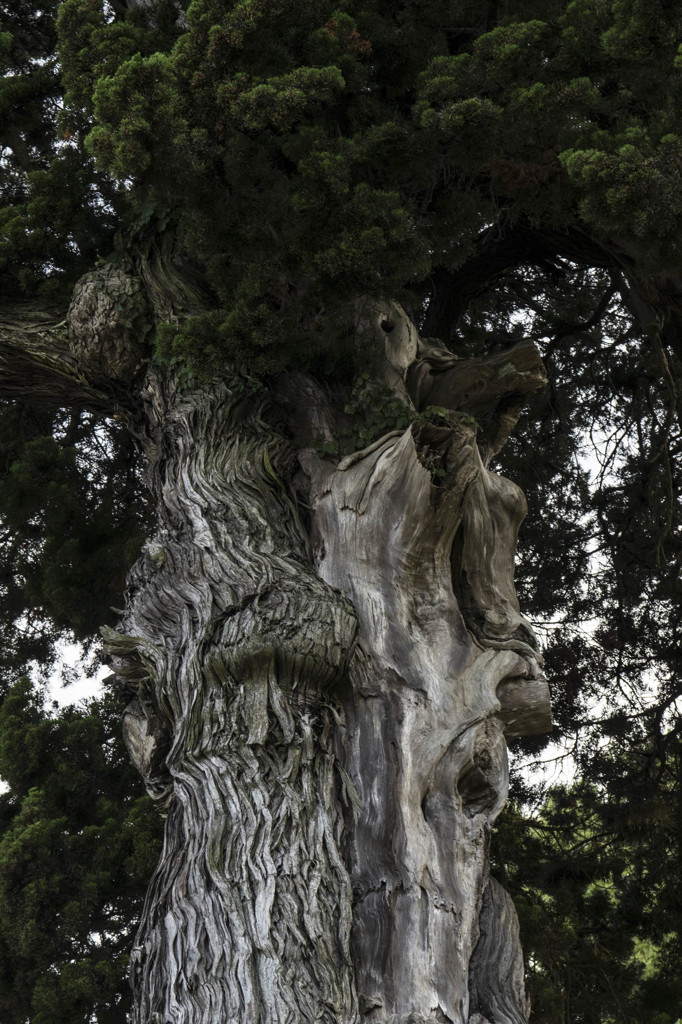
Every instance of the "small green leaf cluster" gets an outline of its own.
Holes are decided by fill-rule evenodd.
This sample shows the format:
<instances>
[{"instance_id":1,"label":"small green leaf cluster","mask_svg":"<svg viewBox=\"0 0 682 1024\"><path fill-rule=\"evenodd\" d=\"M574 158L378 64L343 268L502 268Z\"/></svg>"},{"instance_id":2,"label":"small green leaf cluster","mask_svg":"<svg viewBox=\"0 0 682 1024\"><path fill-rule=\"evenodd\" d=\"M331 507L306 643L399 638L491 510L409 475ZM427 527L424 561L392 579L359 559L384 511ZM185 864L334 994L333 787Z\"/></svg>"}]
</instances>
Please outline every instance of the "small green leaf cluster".
<instances>
[{"instance_id":1,"label":"small green leaf cluster","mask_svg":"<svg viewBox=\"0 0 682 1024\"><path fill-rule=\"evenodd\" d=\"M145 58L139 52L120 65L115 75L100 79L93 92L94 115L97 122L87 136L86 147L112 175L125 180L133 166L137 174L143 174L155 156L162 159L164 150L172 144L170 137L162 137L156 111L169 109L173 98L173 72L166 54L157 53ZM103 125L116 121L118 131L114 134Z\"/></svg>"},{"instance_id":2,"label":"small green leaf cluster","mask_svg":"<svg viewBox=\"0 0 682 1024\"><path fill-rule=\"evenodd\" d=\"M391 430L404 430L416 417L416 413L398 396L388 388L373 381L368 373L364 373L357 378L348 401L344 405L344 414L350 418L350 425L342 430L340 447L344 453L363 449Z\"/></svg>"},{"instance_id":3,"label":"small green leaf cluster","mask_svg":"<svg viewBox=\"0 0 682 1024\"><path fill-rule=\"evenodd\" d=\"M272 77L268 81L252 84L249 76L245 72L226 83L218 91L218 102L227 105L234 123L247 132L258 132L267 128L278 131L288 131L308 114L311 108L330 102L345 88L345 82L340 69L335 66L323 68L298 68L286 75Z\"/></svg>"},{"instance_id":4,"label":"small green leaf cluster","mask_svg":"<svg viewBox=\"0 0 682 1024\"><path fill-rule=\"evenodd\" d=\"M248 353L248 365L251 372L258 375L264 375L278 368L279 364L276 356L270 350L276 336L276 326L272 311L264 302L253 305L241 300L226 316L223 310L212 310L191 316L181 323L162 323L157 326L155 338L155 354L160 366L171 370L186 383L195 380L206 381L224 372L226 359L233 367L240 364Z\"/></svg>"},{"instance_id":5,"label":"small green leaf cluster","mask_svg":"<svg viewBox=\"0 0 682 1024\"><path fill-rule=\"evenodd\" d=\"M419 412L389 388L376 382L369 373L362 373L356 379L353 387L343 407L345 425L341 427L337 437L329 440L319 439L315 448L322 457L339 457L362 449L372 444L390 431L403 431L412 424L427 422L450 426L457 422L477 427L476 420L467 413L434 405L428 406ZM444 475L444 471L433 469L436 475Z\"/></svg>"},{"instance_id":6,"label":"small green leaf cluster","mask_svg":"<svg viewBox=\"0 0 682 1024\"><path fill-rule=\"evenodd\" d=\"M567 149L560 157L570 181L579 182L586 194L579 207L586 222L598 223L604 233L612 233L627 227L634 238L646 244L652 236L666 234L682 203L675 177L682 161L682 139L677 134L667 133L654 142L644 130L633 129L623 136L630 139L613 152L611 148ZM665 242L665 248L676 261L679 257L677 236L672 235Z\"/></svg>"}]
</instances>

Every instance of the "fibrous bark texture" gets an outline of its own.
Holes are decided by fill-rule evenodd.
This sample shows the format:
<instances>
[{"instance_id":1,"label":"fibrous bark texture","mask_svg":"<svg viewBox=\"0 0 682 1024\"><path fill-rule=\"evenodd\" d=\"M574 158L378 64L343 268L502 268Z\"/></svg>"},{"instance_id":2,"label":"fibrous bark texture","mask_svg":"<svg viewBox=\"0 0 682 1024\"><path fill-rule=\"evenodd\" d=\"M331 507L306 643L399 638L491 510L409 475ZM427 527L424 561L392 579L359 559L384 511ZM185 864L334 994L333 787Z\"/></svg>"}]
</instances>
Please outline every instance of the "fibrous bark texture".
<instances>
[{"instance_id":1,"label":"fibrous bark texture","mask_svg":"<svg viewBox=\"0 0 682 1024\"><path fill-rule=\"evenodd\" d=\"M297 514L276 470L279 441L257 414L258 402L218 385L184 399L153 381L147 397L154 427L152 485L159 499L160 529L133 573L129 609L120 634L108 637L116 668L136 694L124 719L129 749L145 776L150 792L168 808L163 854L151 884L133 960L136 1023L213 1024L230 1021L354 1021L357 1015L348 948L352 901L348 877L340 856L333 735L337 714L327 696L344 671L357 626L350 603L312 572Z\"/></svg>"},{"instance_id":2,"label":"fibrous bark texture","mask_svg":"<svg viewBox=\"0 0 682 1024\"><path fill-rule=\"evenodd\" d=\"M86 375L84 368L75 355L69 344L66 319L56 311L35 309L27 305L3 309L0 319L0 396L4 399L52 404L56 401L66 404L79 404L99 412L116 410L114 397L95 388Z\"/></svg>"},{"instance_id":3,"label":"fibrous bark texture","mask_svg":"<svg viewBox=\"0 0 682 1024\"><path fill-rule=\"evenodd\" d=\"M72 350L87 370L91 380L126 381L132 377L144 354L144 338L152 326L148 304L140 279L134 272L131 264L120 262L106 265L83 276L75 286L67 317Z\"/></svg>"},{"instance_id":4,"label":"fibrous bark texture","mask_svg":"<svg viewBox=\"0 0 682 1024\"><path fill-rule=\"evenodd\" d=\"M296 455L283 440L286 415L292 436L327 437L335 432L333 405L312 380L298 376L278 382L279 413L268 413L257 391L242 379L182 392L152 376L146 391L150 484L159 504L159 527L131 576L127 616L108 640L116 671L132 696L124 720L127 743L151 793L168 813L164 849L150 890L133 957L135 1024L226 1024L324 1021L330 1024L526 1024L528 1010L513 905L488 878L489 830L508 793L506 737L549 728L548 694L530 626L520 613L513 586L513 550L526 503L516 485L489 471L488 460L506 439L528 394L542 385L543 372L530 342L488 360L458 360L436 343L423 341L398 306L367 303L356 311L359 342L380 352L375 380L408 409L411 424L334 464L320 458L311 444Z\"/></svg>"}]
</instances>

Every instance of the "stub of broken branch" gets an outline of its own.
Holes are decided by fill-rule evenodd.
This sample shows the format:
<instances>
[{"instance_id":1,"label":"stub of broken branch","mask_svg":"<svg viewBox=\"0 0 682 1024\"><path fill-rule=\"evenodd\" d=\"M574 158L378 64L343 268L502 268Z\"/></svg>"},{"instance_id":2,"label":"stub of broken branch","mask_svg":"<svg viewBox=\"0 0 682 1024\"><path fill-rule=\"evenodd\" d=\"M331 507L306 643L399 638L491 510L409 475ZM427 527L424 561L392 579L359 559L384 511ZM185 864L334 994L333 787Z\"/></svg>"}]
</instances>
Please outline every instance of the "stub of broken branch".
<instances>
[{"instance_id":1,"label":"stub of broken branch","mask_svg":"<svg viewBox=\"0 0 682 1024\"><path fill-rule=\"evenodd\" d=\"M416 408L421 411L431 406L466 412L479 423L479 445L485 463L501 450L511 433L528 398L547 384L547 377L539 352L531 339L525 339L509 349L486 357L459 359L438 342L420 338L418 357L407 372L407 387Z\"/></svg>"},{"instance_id":2,"label":"stub of broken branch","mask_svg":"<svg viewBox=\"0 0 682 1024\"><path fill-rule=\"evenodd\" d=\"M79 404L94 411L104 412L113 411L115 404L113 397L92 384L83 367L70 348L66 320L55 311L42 310L29 306L17 306L0 310L0 397L9 400L39 402L68 405Z\"/></svg>"},{"instance_id":3,"label":"stub of broken branch","mask_svg":"<svg viewBox=\"0 0 682 1024\"><path fill-rule=\"evenodd\" d=\"M552 731L552 723L549 688L547 680L542 674L531 678L506 679L497 686L496 695L501 707L499 714L506 738L544 734Z\"/></svg>"}]
</instances>

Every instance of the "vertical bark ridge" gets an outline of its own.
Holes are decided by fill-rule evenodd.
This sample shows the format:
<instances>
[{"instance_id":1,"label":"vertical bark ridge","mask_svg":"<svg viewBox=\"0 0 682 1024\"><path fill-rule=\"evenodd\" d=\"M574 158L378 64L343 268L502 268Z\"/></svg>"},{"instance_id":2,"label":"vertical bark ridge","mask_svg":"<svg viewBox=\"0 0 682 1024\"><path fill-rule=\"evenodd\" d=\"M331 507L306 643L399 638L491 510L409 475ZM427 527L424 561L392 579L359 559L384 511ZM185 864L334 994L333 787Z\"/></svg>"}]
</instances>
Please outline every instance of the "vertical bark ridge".
<instances>
[{"instance_id":1,"label":"vertical bark ridge","mask_svg":"<svg viewBox=\"0 0 682 1024\"><path fill-rule=\"evenodd\" d=\"M136 992L135 1024L215 1024L220 1021L352 1023L357 1017L349 947L351 896L349 878L339 854L341 821L336 796L332 723L339 714L329 694L345 669L357 623L349 602L313 573L297 511L278 471L287 462L283 442L264 420L256 397L219 384L186 394L152 379L147 394L152 425L150 482L159 504L159 528L131 575L128 610L119 633L108 638L116 671L137 689L124 720L129 747L154 796L163 800L168 812L163 851L148 896L133 957L133 982Z\"/></svg>"},{"instance_id":2,"label":"vertical bark ridge","mask_svg":"<svg viewBox=\"0 0 682 1024\"><path fill-rule=\"evenodd\" d=\"M182 769L173 773L175 799L169 816L164 852L151 886L134 958L139 1020L184 1021L212 1023L218 1020L293 1021L351 1021L354 1015L348 947L351 903L347 875L338 855L339 831L334 782L334 761L327 708L297 718L293 733L284 731L272 710L267 748L247 743L250 723L242 708L231 707L232 720L221 755L185 758Z\"/></svg>"}]
</instances>

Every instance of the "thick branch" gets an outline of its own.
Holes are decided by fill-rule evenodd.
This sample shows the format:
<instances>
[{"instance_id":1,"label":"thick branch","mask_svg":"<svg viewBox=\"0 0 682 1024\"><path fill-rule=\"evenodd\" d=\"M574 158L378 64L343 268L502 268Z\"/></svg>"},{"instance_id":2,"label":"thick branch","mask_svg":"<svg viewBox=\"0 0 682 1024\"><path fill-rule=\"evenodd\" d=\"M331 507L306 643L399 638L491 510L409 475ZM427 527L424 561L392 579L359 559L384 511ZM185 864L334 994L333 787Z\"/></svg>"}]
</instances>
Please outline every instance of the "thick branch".
<instances>
[{"instance_id":1,"label":"thick branch","mask_svg":"<svg viewBox=\"0 0 682 1024\"><path fill-rule=\"evenodd\" d=\"M69 347L66 321L55 313L27 306L1 310L0 315L0 397L11 400L58 403L66 405L79 404L95 411L105 412L114 410L117 404L114 396L92 386Z\"/></svg>"},{"instance_id":2,"label":"thick branch","mask_svg":"<svg viewBox=\"0 0 682 1024\"><path fill-rule=\"evenodd\" d=\"M562 275L563 271L556 261L561 258L580 264L603 267L623 266L623 260L578 229L562 232L542 231L519 225L495 241L482 238L478 253L454 272L440 266L433 274L431 280L431 298L422 329L425 335L449 340L459 320L473 300L484 293L498 277L522 265L535 265L544 268L550 276Z\"/></svg>"}]
</instances>

